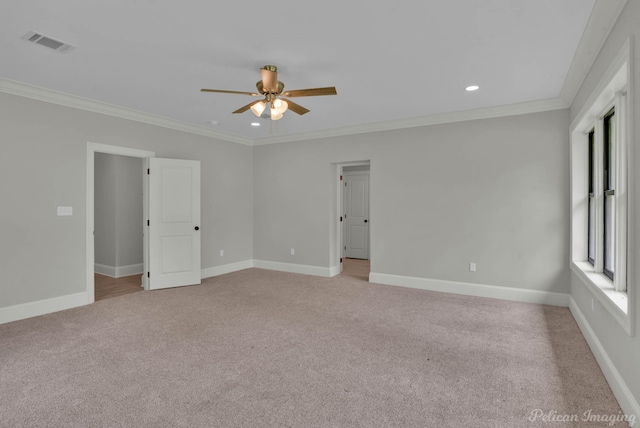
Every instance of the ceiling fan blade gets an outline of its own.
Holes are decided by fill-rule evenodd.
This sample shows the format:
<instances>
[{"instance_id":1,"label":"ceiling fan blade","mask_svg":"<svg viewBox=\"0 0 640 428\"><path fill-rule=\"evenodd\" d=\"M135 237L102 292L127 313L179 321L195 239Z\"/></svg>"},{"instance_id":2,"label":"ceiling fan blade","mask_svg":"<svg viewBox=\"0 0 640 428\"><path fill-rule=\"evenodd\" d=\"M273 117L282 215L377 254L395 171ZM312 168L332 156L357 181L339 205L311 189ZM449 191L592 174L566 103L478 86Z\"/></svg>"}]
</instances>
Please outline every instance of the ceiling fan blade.
<instances>
[{"instance_id":1,"label":"ceiling fan blade","mask_svg":"<svg viewBox=\"0 0 640 428\"><path fill-rule=\"evenodd\" d=\"M233 114L242 113L248 110L254 105L264 100L258 100L253 102L252 102L232 112Z\"/></svg>"},{"instance_id":2,"label":"ceiling fan blade","mask_svg":"<svg viewBox=\"0 0 640 428\"><path fill-rule=\"evenodd\" d=\"M271 93L276 93L278 90L278 86L277 71L272 70L264 68L260 68L261 72L263 87L263 91ZM269 66L264 66L267 67Z\"/></svg>"},{"instance_id":3,"label":"ceiling fan blade","mask_svg":"<svg viewBox=\"0 0 640 428\"><path fill-rule=\"evenodd\" d=\"M281 95L288 97L293 97L314 96L333 95L337 95L336 87L325 87L323 88L315 88L296 90L286 91Z\"/></svg>"},{"instance_id":4,"label":"ceiling fan blade","mask_svg":"<svg viewBox=\"0 0 640 428\"><path fill-rule=\"evenodd\" d=\"M309 112L310 110L298 104L297 104L290 100L285 98L280 98L283 100L287 102L288 104L288 110L290 110L300 115L303 115Z\"/></svg>"},{"instance_id":5,"label":"ceiling fan blade","mask_svg":"<svg viewBox=\"0 0 640 428\"><path fill-rule=\"evenodd\" d=\"M256 93L252 92L232 91L227 90L207 89L203 88L202 90L201 88L201 92L209 92L220 93L237 94L255 96L261 96L261 94Z\"/></svg>"}]
</instances>

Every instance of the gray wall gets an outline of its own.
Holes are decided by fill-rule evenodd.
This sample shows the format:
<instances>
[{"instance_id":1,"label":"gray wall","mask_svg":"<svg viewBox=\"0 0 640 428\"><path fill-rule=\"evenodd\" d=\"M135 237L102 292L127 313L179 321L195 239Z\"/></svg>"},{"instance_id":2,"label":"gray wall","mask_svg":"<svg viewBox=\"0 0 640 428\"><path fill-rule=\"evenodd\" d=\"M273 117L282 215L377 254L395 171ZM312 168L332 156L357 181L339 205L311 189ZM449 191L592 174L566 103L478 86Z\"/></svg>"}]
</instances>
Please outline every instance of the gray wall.
<instances>
[{"instance_id":1,"label":"gray wall","mask_svg":"<svg viewBox=\"0 0 640 428\"><path fill-rule=\"evenodd\" d=\"M143 264L143 159L124 156L116 156L116 194L115 198L116 206L115 214L116 218L116 267L120 267L139 264Z\"/></svg>"},{"instance_id":2,"label":"gray wall","mask_svg":"<svg viewBox=\"0 0 640 428\"><path fill-rule=\"evenodd\" d=\"M640 158L640 43L640 1L631 0L627 4L586 78L571 107L571 120L575 118L599 82L626 40L631 36L634 40L633 47L634 69L632 94L633 100L633 138L629 169L632 175L632 180L629 184L630 194L630 205L633 204L635 214L628 217L629 224L630 240L635 243L635 248L630 248L630 254L627 263L630 270L636 272L627 286L635 288L635 300L630 302L637 312L640 308L640 289L638 289L638 280L640 257L637 247L640 240ZM640 401L640 336L640 315L635 317L635 336L630 338L623 329L595 299L596 309L591 312L591 294L572 272L571 277L571 295L578 306L637 401Z\"/></svg>"},{"instance_id":3,"label":"gray wall","mask_svg":"<svg viewBox=\"0 0 640 428\"><path fill-rule=\"evenodd\" d=\"M3 153L0 157L0 194L3 198L0 226L0 271L2 275L0 290L0 307L4 307L82 292L86 290L85 222L86 192L86 164L87 142L99 143L155 151L157 157L201 160L202 267L207 268L252 259L253 210L252 203L252 148L247 146L38 101L0 92L0 137ZM56 206L73 206L73 217L56 217ZM219 257L220 248L225 250L225 257Z\"/></svg>"},{"instance_id":4,"label":"gray wall","mask_svg":"<svg viewBox=\"0 0 640 428\"><path fill-rule=\"evenodd\" d=\"M458 123L254 147L254 259L328 267L336 192L334 163L370 159L371 271L379 273L559 292L569 292L569 218L567 206L569 186L568 110ZM477 272L469 273L469 262L477 262ZM296 248L296 256L289 255L291 247Z\"/></svg>"},{"instance_id":5,"label":"gray wall","mask_svg":"<svg viewBox=\"0 0 640 428\"><path fill-rule=\"evenodd\" d=\"M116 209L116 157L108 154L96 153L94 165L95 179L94 184L94 219L95 263L107 266L116 267L116 217L115 213Z\"/></svg>"},{"instance_id":6,"label":"gray wall","mask_svg":"<svg viewBox=\"0 0 640 428\"><path fill-rule=\"evenodd\" d=\"M94 166L95 174L95 192L94 196L95 206L95 263L112 267L119 267L142 264L143 260L143 180L142 171L143 159L102 153L96 153Z\"/></svg>"}]
</instances>

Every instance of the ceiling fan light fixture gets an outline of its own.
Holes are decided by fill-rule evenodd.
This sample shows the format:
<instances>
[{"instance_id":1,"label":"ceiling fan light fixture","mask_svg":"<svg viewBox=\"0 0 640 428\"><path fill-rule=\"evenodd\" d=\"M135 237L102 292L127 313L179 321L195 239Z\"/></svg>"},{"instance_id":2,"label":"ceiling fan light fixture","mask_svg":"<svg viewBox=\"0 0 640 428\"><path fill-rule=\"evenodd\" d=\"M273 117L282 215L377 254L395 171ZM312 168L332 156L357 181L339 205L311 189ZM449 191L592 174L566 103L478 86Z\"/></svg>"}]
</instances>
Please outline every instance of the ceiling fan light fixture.
<instances>
[{"instance_id":1,"label":"ceiling fan light fixture","mask_svg":"<svg viewBox=\"0 0 640 428\"><path fill-rule=\"evenodd\" d=\"M239 114L251 110L255 116L262 118L274 120L282 119L284 112L291 111L299 115L304 115L310 110L292 101L287 98L300 97L331 95L337 95L336 87L326 87L301 89L283 92L285 85L281 81L277 80L277 67L273 65L267 65L260 69L262 78L256 83L257 93L253 92L201 88L201 92L207 92L233 94L248 95L254 97L258 97L263 96L264 98L247 104L232 112L232 114ZM278 98L282 94L285 98Z\"/></svg>"},{"instance_id":2,"label":"ceiling fan light fixture","mask_svg":"<svg viewBox=\"0 0 640 428\"><path fill-rule=\"evenodd\" d=\"M266 103L265 101L261 101L257 103L256 103L250 107L250 110L259 118L264 111L266 107Z\"/></svg>"},{"instance_id":3,"label":"ceiling fan light fixture","mask_svg":"<svg viewBox=\"0 0 640 428\"><path fill-rule=\"evenodd\" d=\"M271 120L278 120L282 118L283 117L283 113L278 111L277 109L272 106L271 111Z\"/></svg>"},{"instance_id":4,"label":"ceiling fan light fixture","mask_svg":"<svg viewBox=\"0 0 640 428\"><path fill-rule=\"evenodd\" d=\"M279 98L274 100L273 104L273 108L275 108L279 113L283 113L287 111L288 107L288 103L287 102Z\"/></svg>"}]
</instances>

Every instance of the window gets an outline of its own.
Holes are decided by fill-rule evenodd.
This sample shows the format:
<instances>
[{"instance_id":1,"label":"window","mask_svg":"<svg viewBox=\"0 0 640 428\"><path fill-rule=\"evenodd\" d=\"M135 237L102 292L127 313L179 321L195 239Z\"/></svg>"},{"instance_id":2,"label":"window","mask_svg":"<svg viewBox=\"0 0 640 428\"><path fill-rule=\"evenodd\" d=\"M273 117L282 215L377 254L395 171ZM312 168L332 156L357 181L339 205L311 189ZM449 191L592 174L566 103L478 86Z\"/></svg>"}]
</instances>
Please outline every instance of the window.
<instances>
[{"instance_id":1,"label":"window","mask_svg":"<svg viewBox=\"0 0 640 428\"><path fill-rule=\"evenodd\" d=\"M600 272L613 282L616 268L616 201L615 184L617 179L623 177L617 177L615 165L616 157L616 117L614 104L589 131L587 139L588 149L587 164L586 169L588 170L587 183L588 192L586 196L587 204L587 260L594 268L596 272ZM616 288L623 292L627 289L623 284ZM598 177L602 177L602 186L598 186Z\"/></svg>"},{"instance_id":2,"label":"window","mask_svg":"<svg viewBox=\"0 0 640 428\"><path fill-rule=\"evenodd\" d=\"M629 90L631 77L630 68L630 43L628 40L576 117L571 126L571 269L581 281L625 329L630 334L634 334L630 315L634 281L628 280L627 275L628 231L626 218L632 218L633 205L627 192L628 148L630 144L632 127L627 116L631 103Z\"/></svg>"}]
</instances>

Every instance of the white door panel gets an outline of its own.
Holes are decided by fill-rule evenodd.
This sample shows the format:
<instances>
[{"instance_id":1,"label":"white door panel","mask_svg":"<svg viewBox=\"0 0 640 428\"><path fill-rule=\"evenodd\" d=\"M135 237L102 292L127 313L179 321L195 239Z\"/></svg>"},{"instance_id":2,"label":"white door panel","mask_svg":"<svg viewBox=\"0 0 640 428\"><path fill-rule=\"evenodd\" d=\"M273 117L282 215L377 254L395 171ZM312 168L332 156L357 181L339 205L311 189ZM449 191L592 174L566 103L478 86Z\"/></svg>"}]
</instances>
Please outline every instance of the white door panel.
<instances>
[{"instance_id":1,"label":"white door panel","mask_svg":"<svg viewBox=\"0 0 640 428\"><path fill-rule=\"evenodd\" d=\"M349 248L352 250L366 250L366 227L362 225L351 224L349 228Z\"/></svg>"},{"instance_id":2,"label":"white door panel","mask_svg":"<svg viewBox=\"0 0 640 428\"><path fill-rule=\"evenodd\" d=\"M171 166L163 165L160 171L162 211L161 209L162 221L166 226L173 224L180 226L180 224L192 221L192 192L187 190L191 189L193 178L193 172L190 166Z\"/></svg>"},{"instance_id":3,"label":"white door panel","mask_svg":"<svg viewBox=\"0 0 640 428\"><path fill-rule=\"evenodd\" d=\"M149 289L157 289L197 284L201 283L200 252L200 161L149 158L149 268Z\"/></svg>"},{"instance_id":4,"label":"white door panel","mask_svg":"<svg viewBox=\"0 0 640 428\"><path fill-rule=\"evenodd\" d=\"M190 272L192 268L192 263L193 253L192 255L193 239L191 236L167 236L160 238L161 256L161 262L162 274Z\"/></svg>"},{"instance_id":5,"label":"white door panel","mask_svg":"<svg viewBox=\"0 0 640 428\"><path fill-rule=\"evenodd\" d=\"M365 173L345 173L344 177L345 181L345 226L346 230L345 237L345 257L363 259L369 258L369 194L369 174Z\"/></svg>"}]
</instances>

